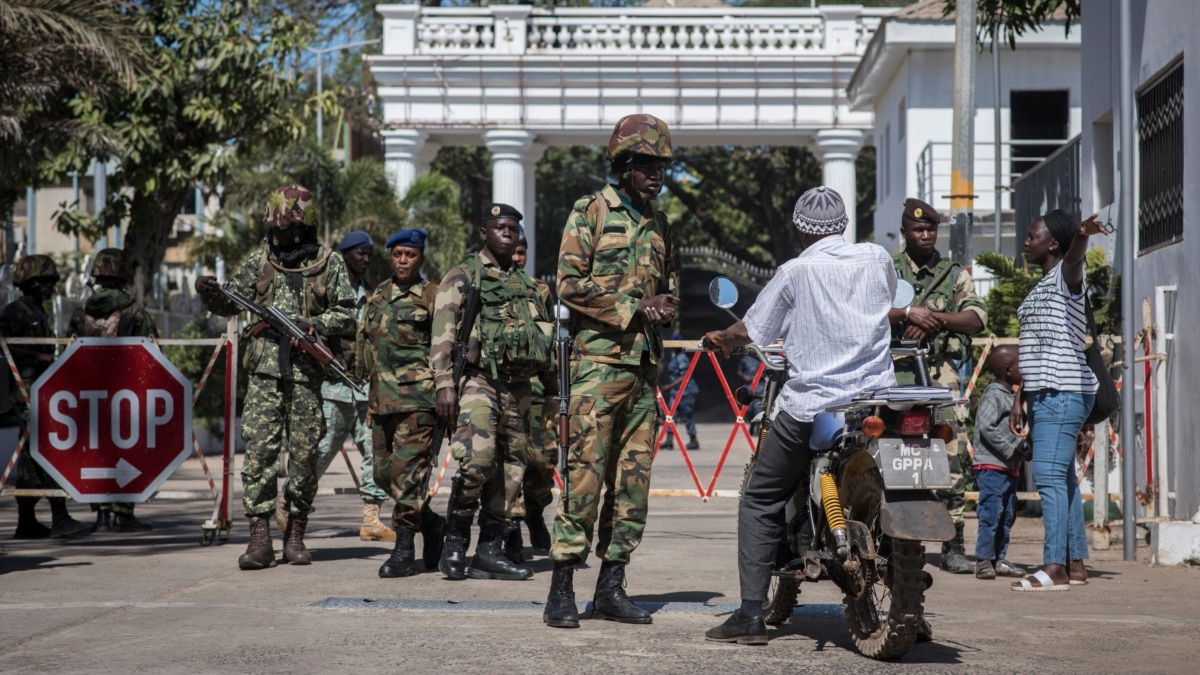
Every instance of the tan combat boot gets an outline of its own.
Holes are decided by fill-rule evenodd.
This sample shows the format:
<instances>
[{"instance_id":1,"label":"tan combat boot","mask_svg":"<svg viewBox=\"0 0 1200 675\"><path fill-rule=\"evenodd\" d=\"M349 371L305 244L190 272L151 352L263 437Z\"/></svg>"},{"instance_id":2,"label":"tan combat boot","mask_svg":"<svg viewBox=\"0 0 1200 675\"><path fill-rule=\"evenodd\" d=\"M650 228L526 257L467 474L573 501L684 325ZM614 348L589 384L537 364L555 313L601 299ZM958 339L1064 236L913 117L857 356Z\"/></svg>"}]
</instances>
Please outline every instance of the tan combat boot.
<instances>
[{"instance_id":1,"label":"tan combat boot","mask_svg":"<svg viewBox=\"0 0 1200 675\"><path fill-rule=\"evenodd\" d=\"M392 542L396 541L396 533L379 519L380 505L372 503L363 503L363 521L360 530L360 539L364 541L383 541Z\"/></svg>"}]
</instances>

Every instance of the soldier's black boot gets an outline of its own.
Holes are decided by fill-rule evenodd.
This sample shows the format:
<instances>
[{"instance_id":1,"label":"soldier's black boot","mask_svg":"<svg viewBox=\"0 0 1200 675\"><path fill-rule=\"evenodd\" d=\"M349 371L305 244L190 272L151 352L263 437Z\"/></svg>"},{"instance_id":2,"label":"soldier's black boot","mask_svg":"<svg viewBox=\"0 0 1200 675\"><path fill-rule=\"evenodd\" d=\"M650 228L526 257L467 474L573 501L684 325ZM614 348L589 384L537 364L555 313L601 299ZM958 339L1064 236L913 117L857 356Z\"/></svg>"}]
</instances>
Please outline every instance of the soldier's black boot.
<instances>
[{"instance_id":1,"label":"soldier's black boot","mask_svg":"<svg viewBox=\"0 0 1200 675\"><path fill-rule=\"evenodd\" d=\"M528 567L515 565L502 553L501 548L504 530L500 525L488 524L481 529L479 542L476 547L476 552L468 571L468 577L475 579L522 580L533 577L533 570Z\"/></svg>"},{"instance_id":2,"label":"soldier's black boot","mask_svg":"<svg viewBox=\"0 0 1200 675\"><path fill-rule=\"evenodd\" d=\"M555 562L550 588L543 615L543 622L552 627L567 628L579 628L579 617L573 587L573 580L574 566L568 563Z\"/></svg>"},{"instance_id":3,"label":"soldier's black boot","mask_svg":"<svg viewBox=\"0 0 1200 675\"><path fill-rule=\"evenodd\" d=\"M405 527L396 528L396 539L392 553L379 569L378 574L380 578L395 578L411 576L417 573L415 561L415 546L414 542L416 531Z\"/></svg>"},{"instance_id":4,"label":"soldier's black boot","mask_svg":"<svg viewBox=\"0 0 1200 675\"><path fill-rule=\"evenodd\" d=\"M249 517L249 524L250 541L244 554L239 557L238 563L241 570L256 570L271 567L275 565L274 553L269 532L269 516L263 515Z\"/></svg>"},{"instance_id":5,"label":"soldier's black boot","mask_svg":"<svg viewBox=\"0 0 1200 675\"><path fill-rule=\"evenodd\" d=\"M974 568L966 556L963 536L964 522L955 524L956 532L955 536L951 541L943 543L940 568L953 574L968 574L973 572Z\"/></svg>"},{"instance_id":6,"label":"soldier's black boot","mask_svg":"<svg viewBox=\"0 0 1200 675\"><path fill-rule=\"evenodd\" d=\"M472 516L469 514L464 516L452 514L446 521L444 544L438 566L439 570L447 579L460 580L467 578L467 566L466 551L470 542L470 532Z\"/></svg>"},{"instance_id":7,"label":"soldier's black boot","mask_svg":"<svg viewBox=\"0 0 1200 675\"><path fill-rule=\"evenodd\" d=\"M153 529L152 525L148 522L140 520L132 513L125 514L121 513L114 513L112 521L111 530L118 532L145 532Z\"/></svg>"},{"instance_id":8,"label":"soldier's black boot","mask_svg":"<svg viewBox=\"0 0 1200 675\"><path fill-rule=\"evenodd\" d=\"M442 553L446 530L446 520L441 516L435 513L426 504L420 513L420 530L423 539L422 562L427 570L437 569Z\"/></svg>"},{"instance_id":9,"label":"soldier's black boot","mask_svg":"<svg viewBox=\"0 0 1200 675\"><path fill-rule=\"evenodd\" d=\"M50 505L52 514L51 538L63 538L91 532L92 526L78 521L72 518L67 511L65 498L59 497L52 497L47 499Z\"/></svg>"},{"instance_id":10,"label":"soldier's black boot","mask_svg":"<svg viewBox=\"0 0 1200 675\"><path fill-rule=\"evenodd\" d=\"M614 561L603 561L593 601L593 617L617 622L635 624L652 624L652 618L649 612L637 606L629 599L624 590L625 580L625 563Z\"/></svg>"},{"instance_id":11,"label":"soldier's black boot","mask_svg":"<svg viewBox=\"0 0 1200 675\"><path fill-rule=\"evenodd\" d=\"M551 536L544 519L543 513L540 511L536 512L528 512L524 520L529 531L530 545L534 552L543 555L549 554L551 543Z\"/></svg>"},{"instance_id":12,"label":"soldier's black boot","mask_svg":"<svg viewBox=\"0 0 1200 675\"><path fill-rule=\"evenodd\" d=\"M51 528L45 526L38 522L36 516L36 505L39 499L38 497L16 497L18 508L18 523L12 539L45 539L51 537Z\"/></svg>"},{"instance_id":13,"label":"soldier's black boot","mask_svg":"<svg viewBox=\"0 0 1200 675\"><path fill-rule=\"evenodd\" d=\"M697 436L693 435L690 435L689 443L685 446L687 450L696 450L700 449L700 445Z\"/></svg>"},{"instance_id":14,"label":"soldier's black boot","mask_svg":"<svg viewBox=\"0 0 1200 675\"><path fill-rule=\"evenodd\" d=\"M516 520L510 520L509 525L505 528L503 536L503 553L506 558L515 565L519 565L525 561L523 550L524 546L522 534L520 527L520 521Z\"/></svg>"},{"instance_id":15,"label":"soldier's black boot","mask_svg":"<svg viewBox=\"0 0 1200 675\"><path fill-rule=\"evenodd\" d=\"M312 558L304 543L304 536L307 523L307 516L301 516L290 514L284 539L283 560L289 564L294 565L311 565Z\"/></svg>"}]
</instances>

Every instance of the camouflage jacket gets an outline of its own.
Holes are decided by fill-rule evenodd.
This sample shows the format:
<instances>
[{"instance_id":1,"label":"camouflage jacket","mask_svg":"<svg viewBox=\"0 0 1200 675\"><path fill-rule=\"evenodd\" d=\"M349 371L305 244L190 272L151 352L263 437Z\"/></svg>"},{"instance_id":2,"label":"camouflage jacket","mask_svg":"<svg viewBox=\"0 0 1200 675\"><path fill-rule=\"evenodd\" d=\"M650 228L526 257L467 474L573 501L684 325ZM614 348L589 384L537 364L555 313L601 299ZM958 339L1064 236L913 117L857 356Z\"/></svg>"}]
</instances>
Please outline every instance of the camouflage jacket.
<instances>
[{"instance_id":1,"label":"camouflage jacket","mask_svg":"<svg viewBox=\"0 0 1200 675\"><path fill-rule=\"evenodd\" d=\"M96 288L95 292L88 298L83 307L75 309L68 325L68 333L73 336L82 337L144 337L157 339L159 335L155 322L148 312L130 295L124 289L108 288Z\"/></svg>"},{"instance_id":2,"label":"camouflage jacket","mask_svg":"<svg viewBox=\"0 0 1200 675\"><path fill-rule=\"evenodd\" d=\"M350 377L365 382L366 378L357 374L359 370L357 363L362 347L359 337L362 323L372 291L365 281L360 280L359 285L352 285L356 300L355 321L349 332L328 341L331 349L344 366ZM329 371L322 385L322 398L327 400L349 402L367 400L367 394L358 394L341 378Z\"/></svg>"},{"instance_id":3,"label":"camouflage jacket","mask_svg":"<svg viewBox=\"0 0 1200 675\"><path fill-rule=\"evenodd\" d=\"M5 307L0 314L0 333L6 338L51 338L55 337L51 319L42 306L26 296L22 296ZM54 345L9 345L9 349L14 352L13 357L27 391L31 388L35 380L50 366L52 362L39 360L35 354L44 354L53 355L55 350ZM11 373L6 372L3 376L9 380L8 396L10 404L14 412L25 411L27 406L24 399L12 379ZM18 420L7 414L0 416L0 424L7 427L16 424Z\"/></svg>"},{"instance_id":4,"label":"camouflage jacket","mask_svg":"<svg viewBox=\"0 0 1200 675\"><path fill-rule=\"evenodd\" d=\"M367 300L364 318L360 324L358 334L359 355L356 361L356 377L370 381L369 409L374 415L435 409L434 375L430 365L431 330L438 283L423 280L406 287L398 286L392 278L380 285Z\"/></svg>"},{"instance_id":5,"label":"camouflage jacket","mask_svg":"<svg viewBox=\"0 0 1200 675\"><path fill-rule=\"evenodd\" d=\"M251 254L232 277L226 281L225 287L265 305L274 306L293 321L307 321L321 337L342 335L354 329L355 294L350 285L344 261L337 255L329 255L322 249L314 260L304 262L305 266L293 272L304 276L297 289L288 280L294 275L275 263L264 245ZM280 379L279 348L277 339L268 330L252 336L249 331L257 321L255 317L243 331L243 367L252 374ZM319 364L298 349L292 349L293 380L297 382L318 383L326 379ZM204 300L206 308L215 314L227 316L237 313L240 308L223 296ZM272 265L277 273L264 275L264 264ZM326 261L324 266L316 265L323 257Z\"/></svg>"},{"instance_id":6,"label":"camouflage jacket","mask_svg":"<svg viewBox=\"0 0 1200 675\"><path fill-rule=\"evenodd\" d=\"M971 311L977 314L986 328L987 321L987 308L985 302L976 294L973 279L968 271L962 268L956 276L952 272L946 275L937 288L931 289L921 305L933 311L953 313L965 311ZM924 266L919 266L903 251L894 255L893 260L898 276L912 284L918 300L926 292L927 288L950 262L935 250ZM962 359L971 344L971 336L944 330L929 336L927 341L930 349L929 361L932 369L948 359Z\"/></svg>"},{"instance_id":7,"label":"camouflage jacket","mask_svg":"<svg viewBox=\"0 0 1200 675\"><path fill-rule=\"evenodd\" d=\"M678 296L678 281L674 263L670 229L665 215L649 206L638 221L622 202L615 188L609 184L599 192L581 199L575 203L562 235L557 285L559 298L572 312L572 332L574 336L574 352L582 358L607 363L636 365L641 361L643 352L648 352L652 364L662 360L662 342L657 327L644 323L636 313L640 300L664 293ZM604 212L603 223L596 223Z\"/></svg>"},{"instance_id":8,"label":"camouflage jacket","mask_svg":"<svg viewBox=\"0 0 1200 675\"><path fill-rule=\"evenodd\" d=\"M438 287L432 333L431 358L436 390L451 387L457 388L458 383L453 382L453 358L458 328L461 322L466 294L473 275L473 264L470 258L448 272ZM502 280L508 279L512 274L527 275L523 270L515 267L505 270L501 269L494 256L485 248L474 256L481 266L481 276ZM468 339L467 363L477 367L480 361L480 344L479 331L480 323L477 317L474 329ZM540 300L548 313L551 303L549 287L540 287L542 294Z\"/></svg>"}]
</instances>

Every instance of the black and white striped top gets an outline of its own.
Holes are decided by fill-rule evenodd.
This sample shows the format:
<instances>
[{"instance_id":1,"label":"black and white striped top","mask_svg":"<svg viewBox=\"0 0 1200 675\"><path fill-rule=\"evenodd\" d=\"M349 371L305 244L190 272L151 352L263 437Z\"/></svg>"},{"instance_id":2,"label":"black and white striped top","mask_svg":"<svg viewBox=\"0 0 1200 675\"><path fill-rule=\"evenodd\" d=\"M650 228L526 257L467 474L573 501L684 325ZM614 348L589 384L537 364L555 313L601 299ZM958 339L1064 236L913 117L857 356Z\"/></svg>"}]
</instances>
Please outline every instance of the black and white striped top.
<instances>
[{"instance_id":1,"label":"black and white striped top","mask_svg":"<svg viewBox=\"0 0 1200 675\"><path fill-rule=\"evenodd\" d=\"M1020 326L1019 365L1025 391L1052 390L1093 394L1097 388L1097 382L1087 363L1084 353L1085 340L1088 332L1084 302L1086 286L1079 295L1071 294L1062 276L1062 261L1033 288L1018 308L1017 315Z\"/></svg>"}]
</instances>

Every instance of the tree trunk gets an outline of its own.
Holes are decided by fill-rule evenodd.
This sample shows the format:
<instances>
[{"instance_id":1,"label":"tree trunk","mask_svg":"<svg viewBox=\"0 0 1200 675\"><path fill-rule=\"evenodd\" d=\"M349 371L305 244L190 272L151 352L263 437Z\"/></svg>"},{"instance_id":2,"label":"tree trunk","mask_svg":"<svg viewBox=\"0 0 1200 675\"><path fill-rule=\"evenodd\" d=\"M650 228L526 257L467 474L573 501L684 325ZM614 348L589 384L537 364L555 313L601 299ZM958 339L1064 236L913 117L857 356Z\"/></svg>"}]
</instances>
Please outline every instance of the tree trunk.
<instances>
[{"instance_id":1,"label":"tree trunk","mask_svg":"<svg viewBox=\"0 0 1200 675\"><path fill-rule=\"evenodd\" d=\"M139 278L137 271L141 270L140 281L143 297L151 296L154 289L154 276L162 263L175 220L192 193L190 189L162 190L147 194L138 192L132 200L128 229L124 242L124 249L128 260L134 268L134 279ZM134 288L133 292L136 297L138 289Z\"/></svg>"}]
</instances>

